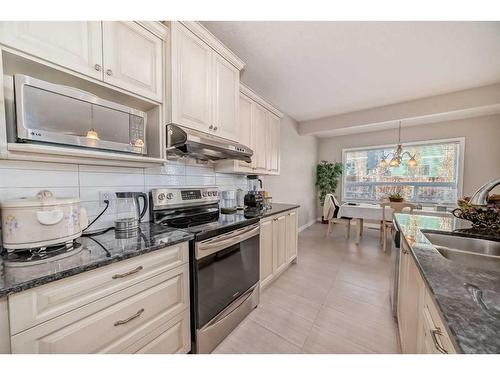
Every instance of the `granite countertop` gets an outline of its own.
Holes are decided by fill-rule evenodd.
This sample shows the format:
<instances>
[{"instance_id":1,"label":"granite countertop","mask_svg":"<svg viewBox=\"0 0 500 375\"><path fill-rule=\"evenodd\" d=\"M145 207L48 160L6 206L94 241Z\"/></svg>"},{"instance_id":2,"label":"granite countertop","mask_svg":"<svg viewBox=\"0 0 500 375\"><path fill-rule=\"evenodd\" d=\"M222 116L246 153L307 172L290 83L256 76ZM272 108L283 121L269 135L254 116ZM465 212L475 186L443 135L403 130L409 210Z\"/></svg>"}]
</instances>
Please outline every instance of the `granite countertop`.
<instances>
[{"instance_id":1,"label":"granite countertop","mask_svg":"<svg viewBox=\"0 0 500 375\"><path fill-rule=\"evenodd\" d=\"M423 232L441 233L500 241L500 236L499 232L481 231L470 228L470 223L459 219L446 217L435 217L406 214L395 214L397 225L409 246L424 279L441 311L441 315L446 323L458 350L464 353L500 353L500 271L483 269L450 260L441 255L425 236ZM481 291L484 304L478 303L473 297L471 284Z\"/></svg>"},{"instance_id":2,"label":"granite countertop","mask_svg":"<svg viewBox=\"0 0 500 375\"><path fill-rule=\"evenodd\" d=\"M0 259L0 297L25 290L74 275L119 261L164 248L164 247L191 240L193 235L184 231L148 223L142 223L139 235L124 239L116 239L114 230L91 237L81 237L76 241L82 245L82 250L74 255L58 260L49 261L30 266L13 268L5 265L5 260Z\"/></svg>"},{"instance_id":3,"label":"granite countertop","mask_svg":"<svg viewBox=\"0 0 500 375\"><path fill-rule=\"evenodd\" d=\"M263 211L260 217L265 218L270 216L298 208L301 206L299 205L294 204L290 204L272 203L272 208L267 210Z\"/></svg>"}]
</instances>

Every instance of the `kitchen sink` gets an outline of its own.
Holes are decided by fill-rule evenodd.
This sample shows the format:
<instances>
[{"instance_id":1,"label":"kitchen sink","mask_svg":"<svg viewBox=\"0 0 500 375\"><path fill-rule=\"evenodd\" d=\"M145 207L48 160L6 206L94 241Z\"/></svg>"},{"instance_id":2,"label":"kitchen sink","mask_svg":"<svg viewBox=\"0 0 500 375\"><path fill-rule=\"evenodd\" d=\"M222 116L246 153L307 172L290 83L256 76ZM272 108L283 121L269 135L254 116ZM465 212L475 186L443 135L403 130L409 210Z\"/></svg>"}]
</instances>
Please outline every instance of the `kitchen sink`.
<instances>
[{"instance_id":1,"label":"kitchen sink","mask_svg":"<svg viewBox=\"0 0 500 375\"><path fill-rule=\"evenodd\" d=\"M457 236L453 235L425 232L424 230L424 234L430 242L431 242L441 255L450 260L458 262L470 266L478 267L489 270L500 271L500 242L482 239Z\"/></svg>"}]
</instances>

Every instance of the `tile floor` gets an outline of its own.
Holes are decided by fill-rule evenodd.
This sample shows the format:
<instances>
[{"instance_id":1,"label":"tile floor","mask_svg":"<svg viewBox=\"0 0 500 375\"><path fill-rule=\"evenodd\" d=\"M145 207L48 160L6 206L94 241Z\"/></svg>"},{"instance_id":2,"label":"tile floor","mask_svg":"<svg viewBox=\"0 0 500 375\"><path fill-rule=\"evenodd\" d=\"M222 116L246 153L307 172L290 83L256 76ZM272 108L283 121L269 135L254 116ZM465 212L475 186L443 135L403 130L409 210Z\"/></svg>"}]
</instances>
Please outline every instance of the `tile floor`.
<instances>
[{"instance_id":1,"label":"tile floor","mask_svg":"<svg viewBox=\"0 0 500 375\"><path fill-rule=\"evenodd\" d=\"M216 354L239 353L400 353L397 335L397 327L390 312L389 291L393 260L390 251L383 253L379 246L378 230L365 229L363 239L358 247L353 238L347 242L344 238L344 227L337 224L329 238L325 238L326 226L318 223L300 233L298 263L290 267L272 284L262 292L260 304L215 350Z\"/></svg>"}]
</instances>

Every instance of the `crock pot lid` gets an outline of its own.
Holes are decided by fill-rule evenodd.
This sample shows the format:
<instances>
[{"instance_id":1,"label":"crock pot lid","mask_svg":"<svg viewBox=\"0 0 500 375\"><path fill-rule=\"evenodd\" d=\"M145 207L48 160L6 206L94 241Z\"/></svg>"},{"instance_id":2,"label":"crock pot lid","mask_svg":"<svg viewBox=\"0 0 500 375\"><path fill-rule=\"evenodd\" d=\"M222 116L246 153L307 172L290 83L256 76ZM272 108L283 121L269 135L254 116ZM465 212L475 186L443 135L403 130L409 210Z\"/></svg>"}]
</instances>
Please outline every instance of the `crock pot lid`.
<instances>
[{"instance_id":1,"label":"crock pot lid","mask_svg":"<svg viewBox=\"0 0 500 375\"><path fill-rule=\"evenodd\" d=\"M29 207L50 206L71 204L80 203L80 199L78 197L72 198L56 198L51 191L47 190L43 190L38 192L36 196L32 197L26 197L5 201L0 205L4 208Z\"/></svg>"}]
</instances>

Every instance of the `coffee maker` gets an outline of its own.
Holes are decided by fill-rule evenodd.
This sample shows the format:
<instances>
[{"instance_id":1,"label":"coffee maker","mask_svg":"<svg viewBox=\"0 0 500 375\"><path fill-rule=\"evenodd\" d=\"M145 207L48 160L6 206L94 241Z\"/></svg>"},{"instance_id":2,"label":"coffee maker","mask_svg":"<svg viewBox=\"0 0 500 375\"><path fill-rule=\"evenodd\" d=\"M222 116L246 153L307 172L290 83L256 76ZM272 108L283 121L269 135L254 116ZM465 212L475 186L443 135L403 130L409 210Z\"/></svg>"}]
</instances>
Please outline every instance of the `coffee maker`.
<instances>
[{"instance_id":1,"label":"coffee maker","mask_svg":"<svg viewBox=\"0 0 500 375\"><path fill-rule=\"evenodd\" d=\"M247 175L247 186L248 190L246 195L244 197L244 207L245 205L244 214L247 217L255 217L260 215L262 211L263 207L263 201L262 180L256 175Z\"/></svg>"}]
</instances>

